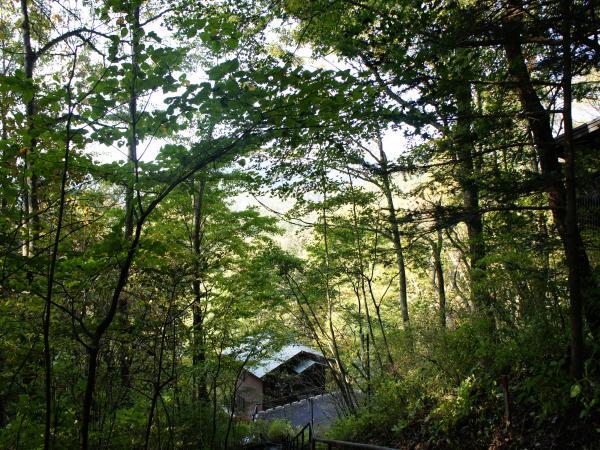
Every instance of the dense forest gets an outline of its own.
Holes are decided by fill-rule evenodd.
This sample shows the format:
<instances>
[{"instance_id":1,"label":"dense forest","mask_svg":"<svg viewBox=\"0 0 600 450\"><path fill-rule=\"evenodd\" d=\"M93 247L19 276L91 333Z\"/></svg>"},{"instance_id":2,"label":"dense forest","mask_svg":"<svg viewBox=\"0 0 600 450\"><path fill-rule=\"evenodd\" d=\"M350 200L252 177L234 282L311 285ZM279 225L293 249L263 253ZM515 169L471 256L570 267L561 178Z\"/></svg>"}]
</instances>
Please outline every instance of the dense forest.
<instances>
[{"instance_id":1,"label":"dense forest","mask_svg":"<svg viewBox=\"0 0 600 450\"><path fill-rule=\"evenodd\" d=\"M414 449L596 448L600 439L600 1L595 0L2 0L0 7L0 449L239 449L260 425L236 416L236 379L252 359L293 341L309 345L326 355L329 391L339 394L341 415L327 433L335 439ZM244 362L228 356L233 348L247 350Z\"/></svg>"}]
</instances>

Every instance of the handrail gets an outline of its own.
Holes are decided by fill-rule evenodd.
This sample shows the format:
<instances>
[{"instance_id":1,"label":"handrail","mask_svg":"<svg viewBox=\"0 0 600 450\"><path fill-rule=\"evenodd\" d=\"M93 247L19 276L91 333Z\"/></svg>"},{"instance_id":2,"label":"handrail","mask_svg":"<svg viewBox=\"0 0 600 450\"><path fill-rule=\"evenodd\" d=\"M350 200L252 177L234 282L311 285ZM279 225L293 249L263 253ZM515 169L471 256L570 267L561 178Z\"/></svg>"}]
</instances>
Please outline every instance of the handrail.
<instances>
[{"instance_id":1,"label":"handrail","mask_svg":"<svg viewBox=\"0 0 600 450\"><path fill-rule=\"evenodd\" d=\"M343 441L328 439L317 438L314 434L311 423L310 422L305 425L302 428L295 436L289 439L287 448L294 450L297 449L305 449L305 445L308 445L311 449L315 449L315 443L327 444L328 450L335 448L352 448L366 450L397 450L397 449L370 444L357 443L348 441ZM308 441L305 442L305 432L308 428Z\"/></svg>"},{"instance_id":2,"label":"handrail","mask_svg":"<svg viewBox=\"0 0 600 450\"><path fill-rule=\"evenodd\" d=\"M308 429L308 439L306 443L309 444L314 440L312 432L312 427L309 421L291 440L290 441L290 447L293 449L304 449L305 443L305 430Z\"/></svg>"},{"instance_id":3,"label":"handrail","mask_svg":"<svg viewBox=\"0 0 600 450\"><path fill-rule=\"evenodd\" d=\"M353 448L367 450L399 450L390 447L386 447L370 444L354 443L354 442L334 440L317 438L313 438L313 442L318 443L328 444L328 449L336 448L337 447L342 448ZM337 446L333 448L332 446Z\"/></svg>"}]
</instances>

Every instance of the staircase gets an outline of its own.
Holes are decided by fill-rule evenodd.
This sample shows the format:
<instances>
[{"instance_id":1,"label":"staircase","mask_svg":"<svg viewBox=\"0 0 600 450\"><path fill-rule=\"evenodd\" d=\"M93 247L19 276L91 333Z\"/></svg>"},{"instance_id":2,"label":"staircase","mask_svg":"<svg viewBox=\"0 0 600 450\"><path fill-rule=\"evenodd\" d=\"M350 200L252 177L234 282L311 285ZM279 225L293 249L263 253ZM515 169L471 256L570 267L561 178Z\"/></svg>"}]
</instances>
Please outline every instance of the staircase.
<instances>
[{"instance_id":1,"label":"staircase","mask_svg":"<svg viewBox=\"0 0 600 450\"><path fill-rule=\"evenodd\" d=\"M369 444L356 443L352 442L317 438L314 434L310 423L307 423L297 434L281 447L286 450L310 450L325 449L329 450L336 449L352 449L375 450L397 450L397 449Z\"/></svg>"}]
</instances>

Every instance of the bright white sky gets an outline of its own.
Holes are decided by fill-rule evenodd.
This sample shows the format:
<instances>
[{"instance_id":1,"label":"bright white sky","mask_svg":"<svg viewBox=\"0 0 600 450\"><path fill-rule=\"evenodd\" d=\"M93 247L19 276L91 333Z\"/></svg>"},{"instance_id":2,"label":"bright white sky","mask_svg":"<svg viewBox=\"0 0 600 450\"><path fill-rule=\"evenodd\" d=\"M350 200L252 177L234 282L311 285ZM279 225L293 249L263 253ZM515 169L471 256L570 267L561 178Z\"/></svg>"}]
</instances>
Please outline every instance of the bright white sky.
<instances>
[{"instance_id":1,"label":"bright white sky","mask_svg":"<svg viewBox=\"0 0 600 450\"><path fill-rule=\"evenodd\" d=\"M352 68L332 55L314 60L310 47L304 45L294 49L295 55L302 60L307 68L320 68L334 70L344 70ZM389 130L383 135L384 147L390 159L396 159L408 145L402 133L398 131ZM573 113L575 126L592 120L600 115L600 105L595 104L574 103ZM97 145L92 150L98 160L106 162L126 159L126 149ZM148 162L154 161L161 147L166 142L161 139L153 139L149 142L141 142L140 147L140 160ZM164 25L162 21L156 21L146 26L147 31L153 31L163 39L163 44L167 45L171 38L171 33ZM186 73L188 80L194 83L200 82L207 79L206 73L201 67L197 67L194 71ZM165 96L160 91L153 94L149 100L150 108L162 106ZM267 33L275 45L281 45L281 40L277 34L276 29L283 25L275 24L273 31ZM170 92L169 96L174 95Z\"/></svg>"},{"instance_id":2,"label":"bright white sky","mask_svg":"<svg viewBox=\"0 0 600 450\"><path fill-rule=\"evenodd\" d=\"M311 68L320 68L336 70L344 70L350 67L331 55L327 57L315 60L312 56L310 48L306 46L302 47L295 49L295 55L303 60L306 67ZM388 130L383 137L384 147L388 156L392 160L398 157L409 145L404 136L401 132ZM126 147L120 148L113 146L95 145L90 151L96 159L102 162L118 161L126 159ZM576 125L587 122L600 115L599 105L578 103L574 105L574 119ZM147 162L154 161L161 147L165 144L164 140L157 138L149 141L140 143L140 159ZM266 215L274 213L265 209L252 197L247 194L240 194L232 200L234 208L241 209L251 206L258 206ZM268 205L272 210L284 213L292 206L291 202L264 195L259 201ZM147 27L147 31L155 31L163 40L164 45L170 40L170 32L158 21ZM162 107L165 96L160 91L143 101L149 101L149 109ZM206 73L199 67L192 72L187 74L187 78L192 82L199 82L206 79ZM277 36L273 31L273 42L281 43Z\"/></svg>"}]
</instances>

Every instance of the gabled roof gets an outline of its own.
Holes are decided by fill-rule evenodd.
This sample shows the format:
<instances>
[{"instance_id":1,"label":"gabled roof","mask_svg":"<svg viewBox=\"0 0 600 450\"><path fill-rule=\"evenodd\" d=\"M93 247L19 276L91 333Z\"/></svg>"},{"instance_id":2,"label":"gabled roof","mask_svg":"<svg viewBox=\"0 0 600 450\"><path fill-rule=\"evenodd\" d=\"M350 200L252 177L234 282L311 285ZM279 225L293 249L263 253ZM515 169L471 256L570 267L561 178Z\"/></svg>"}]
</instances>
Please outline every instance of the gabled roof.
<instances>
[{"instance_id":1,"label":"gabled roof","mask_svg":"<svg viewBox=\"0 0 600 450\"><path fill-rule=\"evenodd\" d=\"M319 358L324 358L323 354L320 352L307 346L298 344L292 344L284 347L274 354L257 361L256 363L248 365L245 369L258 378L261 378L292 358L301 353L306 353ZM294 369L308 361L308 365L295 373L300 373L314 363L309 357L298 364Z\"/></svg>"},{"instance_id":2,"label":"gabled roof","mask_svg":"<svg viewBox=\"0 0 600 450\"><path fill-rule=\"evenodd\" d=\"M578 126L573 129L573 141L576 145L580 145L585 144L592 141L592 140L600 135L600 117L588 122L582 125ZM565 138L564 134L560 134L555 140L557 144L562 147L565 145Z\"/></svg>"}]
</instances>

